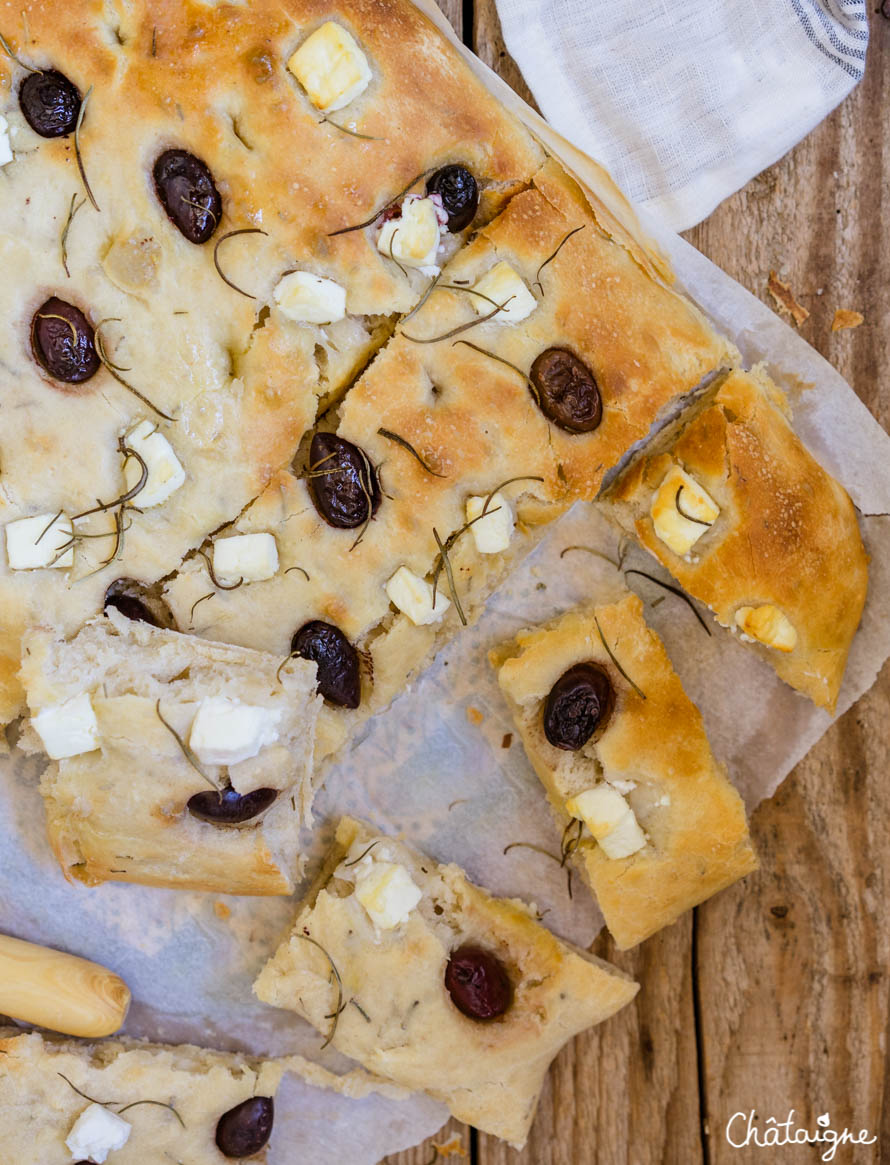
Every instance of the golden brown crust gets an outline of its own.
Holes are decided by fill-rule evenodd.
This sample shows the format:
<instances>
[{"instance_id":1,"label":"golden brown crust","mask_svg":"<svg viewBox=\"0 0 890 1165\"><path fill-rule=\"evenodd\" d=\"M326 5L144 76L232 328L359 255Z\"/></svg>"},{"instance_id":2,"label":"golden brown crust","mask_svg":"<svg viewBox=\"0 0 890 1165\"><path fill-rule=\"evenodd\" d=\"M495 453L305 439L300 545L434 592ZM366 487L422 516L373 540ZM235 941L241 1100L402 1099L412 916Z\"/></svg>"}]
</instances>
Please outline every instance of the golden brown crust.
<instances>
[{"instance_id":1,"label":"golden brown crust","mask_svg":"<svg viewBox=\"0 0 890 1165\"><path fill-rule=\"evenodd\" d=\"M788 653L757 644L753 645L786 682L829 711L834 709L852 640L859 623L867 591L867 559L852 502L843 487L818 464L790 427L787 401L761 368L749 373L733 372L635 460L609 491L606 499L613 517L667 567L688 593L706 603L723 625L735 628L735 613L742 606L774 605L789 619L797 634L797 645ZM677 556L657 537L649 511L653 496L672 464L679 464L706 489L722 511L713 526L703 534L688 557Z\"/></svg>"},{"instance_id":2,"label":"golden brown crust","mask_svg":"<svg viewBox=\"0 0 890 1165\"><path fill-rule=\"evenodd\" d=\"M627 858L610 858L586 831L575 853L619 948L632 946L678 918L681 914L756 868L756 857L750 843L743 804L711 752L699 711L688 698L659 638L644 623L640 598L630 595L617 603L569 613L550 625L521 633L515 642L493 654L499 683L510 705L526 751L545 788L560 826L570 823L565 801L604 780L633 783L627 798L650 842ZM571 666L591 660L607 669L616 693L616 706L606 725L577 754L559 749L548 742L542 727L543 704L553 685ZM598 620L606 643L643 696L621 675L604 647L594 620Z\"/></svg>"},{"instance_id":3,"label":"golden brown crust","mask_svg":"<svg viewBox=\"0 0 890 1165\"><path fill-rule=\"evenodd\" d=\"M620 972L558 940L536 922L529 908L515 900L495 899L471 883L456 866L440 866L395 839L383 837L362 823L346 818L338 826L336 843L318 880L298 913L293 932L262 971L254 990L262 1000L297 1011L322 1031L329 1032L333 997L330 956L343 982L343 1001L355 1001L339 1014L332 1045L379 1075L444 1100L455 1116L520 1146L525 1140L546 1070L559 1048L577 1032L610 1016L634 996L637 986ZM496 954L507 969L514 987L514 1002L502 1017L483 1024L466 1017L452 1004L442 978L451 951L464 943L481 945ZM404 866L424 897L399 928L378 933L356 897L344 857L359 858L369 848ZM322 945L327 956L304 939L308 936Z\"/></svg>"}]
</instances>

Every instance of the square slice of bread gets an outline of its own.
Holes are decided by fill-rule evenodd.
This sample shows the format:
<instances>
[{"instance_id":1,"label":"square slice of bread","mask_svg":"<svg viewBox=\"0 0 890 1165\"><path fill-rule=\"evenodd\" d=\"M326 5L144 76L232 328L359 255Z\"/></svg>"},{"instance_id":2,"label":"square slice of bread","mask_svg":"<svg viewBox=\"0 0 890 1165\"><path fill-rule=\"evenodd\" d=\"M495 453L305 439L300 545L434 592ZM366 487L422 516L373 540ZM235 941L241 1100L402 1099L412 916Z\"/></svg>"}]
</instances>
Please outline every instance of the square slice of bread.
<instances>
[{"instance_id":1,"label":"square slice of bread","mask_svg":"<svg viewBox=\"0 0 890 1165\"><path fill-rule=\"evenodd\" d=\"M22 676L32 718L20 741L27 751L44 751L33 719L87 693L95 717L98 748L50 762L41 782L51 845L67 877L91 884L111 880L238 894L290 894L303 865L298 846L299 827L311 823L313 748L318 705L314 664L300 659L287 661L243 648L213 643L128 619L113 608L88 625L69 642L46 630L31 631L26 638ZM191 727L202 702L218 698L264 710L275 726L256 755L228 765L200 763L188 745ZM253 802L270 805L237 825L211 822L190 812L189 801L198 793L220 801L214 788L246 796L264 790Z\"/></svg>"},{"instance_id":2,"label":"square slice of bread","mask_svg":"<svg viewBox=\"0 0 890 1165\"><path fill-rule=\"evenodd\" d=\"M559 825L565 829L564 844L590 884L618 947L630 948L757 867L742 802L710 748L699 711L686 695L661 641L645 623L640 598L631 594L617 603L571 612L550 624L522 632L515 641L492 653L492 659L528 756L546 790ZM554 745L545 730L545 712L552 689L569 670L588 663L608 677L612 701L599 700L604 715L577 749ZM611 807L622 796L632 816L622 820L634 839L622 849L639 848L625 856L608 856L609 840L600 844L567 804L594 788L605 794ZM583 699L567 706L568 715L577 715Z\"/></svg>"},{"instance_id":3,"label":"square slice of bread","mask_svg":"<svg viewBox=\"0 0 890 1165\"><path fill-rule=\"evenodd\" d=\"M219 1120L234 1108L259 1097L272 1101L274 1138L274 1098L284 1071L283 1064L238 1054L213 1051L189 1045L170 1046L125 1039L88 1043L47 1037L14 1029L0 1029L0 1141L3 1162L18 1165L47 1165L75 1161L65 1141L84 1112L95 1102L131 1126L125 1145L109 1154L108 1165L163 1165L169 1161L193 1165L223 1165L226 1160L215 1141ZM249 1161L261 1165L268 1159L265 1147Z\"/></svg>"},{"instance_id":4,"label":"square slice of bread","mask_svg":"<svg viewBox=\"0 0 890 1165\"><path fill-rule=\"evenodd\" d=\"M291 933L260 974L254 989L260 1000L303 1014L338 1049L378 1076L426 1093L446 1103L454 1116L519 1146L525 1142L548 1066L561 1047L578 1032L611 1016L633 998L638 986L619 970L556 938L536 921L534 911L518 900L492 898L454 865L441 865L403 843L351 818L341 819L334 845L311 892L300 907ZM445 984L445 975L457 951L481 950L497 960L509 980L512 1003L494 1019L476 1020L458 1008ZM399 912L393 894L402 895L402 920L391 926L396 913L373 920L364 902Z\"/></svg>"}]
</instances>

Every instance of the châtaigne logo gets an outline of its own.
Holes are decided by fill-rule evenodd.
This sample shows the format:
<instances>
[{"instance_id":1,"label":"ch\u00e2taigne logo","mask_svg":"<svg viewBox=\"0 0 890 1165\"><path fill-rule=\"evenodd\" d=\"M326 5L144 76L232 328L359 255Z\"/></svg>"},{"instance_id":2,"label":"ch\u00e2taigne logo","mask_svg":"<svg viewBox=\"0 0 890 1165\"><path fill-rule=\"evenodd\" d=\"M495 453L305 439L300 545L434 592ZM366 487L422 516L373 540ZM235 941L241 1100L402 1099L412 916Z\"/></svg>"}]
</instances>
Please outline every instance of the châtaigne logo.
<instances>
[{"instance_id":1,"label":"ch\u00e2taigne logo","mask_svg":"<svg viewBox=\"0 0 890 1165\"><path fill-rule=\"evenodd\" d=\"M836 1130L832 1127L830 1114L826 1112L816 1117L815 1130L798 1123L794 1109L791 1109L784 1120L769 1116L762 1125L758 1125L755 1110L734 1113L727 1122L725 1133L727 1142L734 1148L752 1147L767 1149L799 1144L825 1145L820 1159L825 1162L833 1162L838 1147L845 1144L854 1145L873 1145L878 1138L865 1129L855 1132L848 1129Z\"/></svg>"}]
</instances>

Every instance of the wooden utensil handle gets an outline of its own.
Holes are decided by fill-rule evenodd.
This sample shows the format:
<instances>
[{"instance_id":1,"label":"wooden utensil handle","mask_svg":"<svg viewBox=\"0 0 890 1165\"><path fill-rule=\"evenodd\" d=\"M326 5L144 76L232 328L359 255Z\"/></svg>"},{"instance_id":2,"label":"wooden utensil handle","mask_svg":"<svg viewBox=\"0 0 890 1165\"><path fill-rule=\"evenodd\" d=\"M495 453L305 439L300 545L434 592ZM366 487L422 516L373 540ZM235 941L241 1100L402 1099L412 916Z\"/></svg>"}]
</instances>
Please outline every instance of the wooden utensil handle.
<instances>
[{"instance_id":1,"label":"wooden utensil handle","mask_svg":"<svg viewBox=\"0 0 890 1165\"><path fill-rule=\"evenodd\" d=\"M79 957L0 934L0 1012L13 1018L65 1034L86 1037L109 1036L122 1025L130 1003L130 992L123 980L104 967Z\"/></svg>"}]
</instances>

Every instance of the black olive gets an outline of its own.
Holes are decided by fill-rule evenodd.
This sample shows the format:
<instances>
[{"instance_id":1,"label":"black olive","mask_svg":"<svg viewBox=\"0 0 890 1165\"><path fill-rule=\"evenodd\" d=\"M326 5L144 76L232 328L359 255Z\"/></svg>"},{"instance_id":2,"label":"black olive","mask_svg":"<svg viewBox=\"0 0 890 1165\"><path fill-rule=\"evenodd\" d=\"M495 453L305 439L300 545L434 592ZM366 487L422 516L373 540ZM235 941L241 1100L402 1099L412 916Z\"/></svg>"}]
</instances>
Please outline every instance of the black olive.
<instances>
[{"instance_id":1,"label":"black olive","mask_svg":"<svg viewBox=\"0 0 890 1165\"><path fill-rule=\"evenodd\" d=\"M445 973L445 985L456 1007L469 1018L482 1021L494 1019L506 1012L513 1000L513 988L504 966L494 954L479 947L467 944L452 952Z\"/></svg>"},{"instance_id":2,"label":"black olive","mask_svg":"<svg viewBox=\"0 0 890 1165\"><path fill-rule=\"evenodd\" d=\"M310 446L308 476L309 489L316 508L327 523L335 528L350 529L364 525L380 505L380 492L375 471L366 455L356 446L335 434L320 432L314 435Z\"/></svg>"},{"instance_id":3,"label":"black olive","mask_svg":"<svg viewBox=\"0 0 890 1165\"><path fill-rule=\"evenodd\" d=\"M478 185L472 173L464 165L452 164L438 169L427 181L426 194L438 194L448 217L448 230L454 233L460 232L471 224L477 212L479 201Z\"/></svg>"},{"instance_id":4,"label":"black olive","mask_svg":"<svg viewBox=\"0 0 890 1165\"><path fill-rule=\"evenodd\" d=\"M96 351L94 329L82 311L72 304L52 296L36 311L31 324L31 344L34 357L52 378L68 383L80 383L89 379L98 371L101 362Z\"/></svg>"},{"instance_id":5,"label":"black olive","mask_svg":"<svg viewBox=\"0 0 890 1165\"><path fill-rule=\"evenodd\" d=\"M163 599L155 595L144 585L130 578L119 578L111 583L105 593L103 608L113 607L130 620L143 622L159 628L177 630L176 622L169 607Z\"/></svg>"},{"instance_id":6,"label":"black olive","mask_svg":"<svg viewBox=\"0 0 890 1165\"><path fill-rule=\"evenodd\" d=\"M614 707L614 690L608 674L598 663L586 662L574 666L564 673L551 689L544 706L543 723L546 738L555 747L569 751L577 751L588 741L597 728L605 725Z\"/></svg>"},{"instance_id":7,"label":"black olive","mask_svg":"<svg viewBox=\"0 0 890 1165\"><path fill-rule=\"evenodd\" d=\"M307 623L296 632L291 642L291 653L317 663L317 689L324 699L335 705L354 709L359 706L361 694L360 667L358 652L338 627L324 621L314 620Z\"/></svg>"},{"instance_id":8,"label":"black olive","mask_svg":"<svg viewBox=\"0 0 890 1165\"><path fill-rule=\"evenodd\" d=\"M188 811L196 818L217 825L240 825L263 813L278 797L278 791L270 788L260 788L242 795L230 787L218 792L208 789L192 796L187 803Z\"/></svg>"},{"instance_id":9,"label":"black olive","mask_svg":"<svg viewBox=\"0 0 890 1165\"><path fill-rule=\"evenodd\" d=\"M253 1097L239 1104L222 1115L217 1123L215 1138L216 1144L223 1155L229 1158L244 1158L259 1152L267 1143L271 1134L274 1120L274 1103L271 1097Z\"/></svg>"},{"instance_id":10,"label":"black olive","mask_svg":"<svg viewBox=\"0 0 890 1165\"><path fill-rule=\"evenodd\" d=\"M580 359L567 349L551 348L541 353L532 364L530 378L538 393L537 402L545 416L557 426L570 433L584 433L596 430L602 419L602 401L600 391L593 373Z\"/></svg>"},{"instance_id":11,"label":"black olive","mask_svg":"<svg viewBox=\"0 0 890 1165\"><path fill-rule=\"evenodd\" d=\"M156 192L168 216L186 239L195 244L201 244L209 240L219 224L222 210L221 199L210 170L203 161L183 149L171 149L160 155L153 167L153 175Z\"/></svg>"},{"instance_id":12,"label":"black olive","mask_svg":"<svg viewBox=\"0 0 890 1165\"><path fill-rule=\"evenodd\" d=\"M31 128L42 137L51 138L67 136L75 130L81 104L81 94L75 85L61 73L55 70L29 74L20 86L19 99L21 110Z\"/></svg>"}]
</instances>

